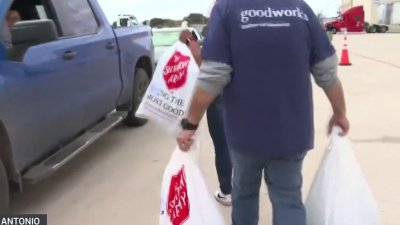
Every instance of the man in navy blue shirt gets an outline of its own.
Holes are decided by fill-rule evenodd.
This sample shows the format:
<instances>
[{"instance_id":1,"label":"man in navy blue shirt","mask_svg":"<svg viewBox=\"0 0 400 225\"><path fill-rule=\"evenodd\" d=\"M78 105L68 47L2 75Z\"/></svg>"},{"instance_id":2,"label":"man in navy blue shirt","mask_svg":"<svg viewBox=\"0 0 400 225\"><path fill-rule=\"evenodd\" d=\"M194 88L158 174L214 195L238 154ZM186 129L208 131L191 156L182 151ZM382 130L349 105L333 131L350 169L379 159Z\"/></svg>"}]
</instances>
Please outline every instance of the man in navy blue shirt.
<instances>
[{"instance_id":1,"label":"man in navy blue shirt","mask_svg":"<svg viewBox=\"0 0 400 225\"><path fill-rule=\"evenodd\" d=\"M314 147L314 133L311 73L317 83L325 92L332 106L333 115L329 123L329 132L335 124L343 129L342 135L346 135L349 129L342 86L337 74L338 59L335 51L312 9L303 0L219 0L213 8L208 28L208 34L204 42L202 53L203 60L198 83L187 118L182 121L183 130L177 138L180 148L184 151L188 150L193 142L192 138L203 115L209 104L221 93L223 94L226 135L233 165L232 216L232 225L257 225L259 216L259 193L263 172L273 209L273 225L306 225L306 214L302 199L302 164L306 153Z\"/></svg>"}]
</instances>

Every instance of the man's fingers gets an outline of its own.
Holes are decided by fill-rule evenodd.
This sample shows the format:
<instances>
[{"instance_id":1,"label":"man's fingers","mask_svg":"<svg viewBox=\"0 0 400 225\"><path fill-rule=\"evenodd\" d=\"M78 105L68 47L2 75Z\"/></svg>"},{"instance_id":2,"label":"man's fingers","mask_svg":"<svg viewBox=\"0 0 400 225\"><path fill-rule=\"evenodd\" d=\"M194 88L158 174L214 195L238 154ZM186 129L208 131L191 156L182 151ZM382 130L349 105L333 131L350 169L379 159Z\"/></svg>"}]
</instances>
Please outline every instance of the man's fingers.
<instances>
[{"instance_id":1,"label":"man's fingers","mask_svg":"<svg viewBox=\"0 0 400 225\"><path fill-rule=\"evenodd\" d=\"M185 152L189 150L193 143L193 139L181 138L177 138L178 146L181 149L179 150L185 151Z\"/></svg>"},{"instance_id":2,"label":"man's fingers","mask_svg":"<svg viewBox=\"0 0 400 225\"><path fill-rule=\"evenodd\" d=\"M345 124L341 124L340 127L342 128L342 132L338 134L341 136L346 136L348 133L349 129L349 125Z\"/></svg>"},{"instance_id":3,"label":"man's fingers","mask_svg":"<svg viewBox=\"0 0 400 225\"><path fill-rule=\"evenodd\" d=\"M193 131L183 130L177 137L177 141L179 149L180 149L185 152L189 150L190 150L191 147L194 141L194 133Z\"/></svg>"},{"instance_id":4,"label":"man's fingers","mask_svg":"<svg viewBox=\"0 0 400 225\"><path fill-rule=\"evenodd\" d=\"M184 152L188 152L190 148L191 147L179 147L180 150Z\"/></svg>"},{"instance_id":5,"label":"man's fingers","mask_svg":"<svg viewBox=\"0 0 400 225\"><path fill-rule=\"evenodd\" d=\"M180 150L185 151L185 152L189 151L189 150L191 146L191 144L180 144L179 146Z\"/></svg>"},{"instance_id":6,"label":"man's fingers","mask_svg":"<svg viewBox=\"0 0 400 225\"><path fill-rule=\"evenodd\" d=\"M330 122L329 123L328 128L328 132L330 135L332 131L334 126L338 126L340 127L342 131L339 134L339 136L346 136L348 133L350 128L349 121L348 123L347 119L339 119L332 118Z\"/></svg>"},{"instance_id":7,"label":"man's fingers","mask_svg":"<svg viewBox=\"0 0 400 225\"><path fill-rule=\"evenodd\" d=\"M180 35L180 38L179 38L181 42L186 43L187 40L191 38L192 38L192 33L188 30L183 30Z\"/></svg>"}]
</instances>

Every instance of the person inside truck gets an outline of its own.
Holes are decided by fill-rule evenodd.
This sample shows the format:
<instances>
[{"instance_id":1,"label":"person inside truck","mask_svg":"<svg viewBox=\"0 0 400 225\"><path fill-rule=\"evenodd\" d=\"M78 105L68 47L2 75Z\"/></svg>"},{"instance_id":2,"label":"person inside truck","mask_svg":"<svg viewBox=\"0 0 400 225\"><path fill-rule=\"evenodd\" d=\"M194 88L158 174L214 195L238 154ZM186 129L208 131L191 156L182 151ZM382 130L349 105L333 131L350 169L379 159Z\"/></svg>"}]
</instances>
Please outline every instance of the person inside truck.
<instances>
[{"instance_id":1,"label":"person inside truck","mask_svg":"<svg viewBox=\"0 0 400 225\"><path fill-rule=\"evenodd\" d=\"M16 22L23 20L31 20L38 19L40 18L35 6L41 4L40 0L14 0L8 13L7 16L5 24L3 24L0 35L1 42L5 44L5 48L9 48L12 47L12 41L10 29Z\"/></svg>"},{"instance_id":2,"label":"person inside truck","mask_svg":"<svg viewBox=\"0 0 400 225\"><path fill-rule=\"evenodd\" d=\"M14 10L10 10L7 15L7 24L9 28L13 27L15 24L16 23L20 21L21 19L21 17L18 11Z\"/></svg>"},{"instance_id":3,"label":"person inside truck","mask_svg":"<svg viewBox=\"0 0 400 225\"><path fill-rule=\"evenodd\" d=\"M12 26L16 25L14 24L21 20L21 17L18 11L14 10L9 10L8 14L7 12L6 20L2 27L1 37L0 38L6 49L12 47L12 38L10 30Z\"/></svg>"},{"instance_id":4,"label":"person inside truck","mask_svg":"<svg viewBox=\"0 0 400 225\"><path fill-rule=\"evenodd\" d=\"M2 28L2 34L0 35L4 44L5 42L4 49L6 52L6 56L9 60L14 61L22 61L25 54L28 49L33 46L45 42L42 36L46 36L53 35L46 32L39 31L39 29L44 29L46 25L38 26L44 23L39 15L39 12L45 10L43 3L42 5L40 0L14 0L10 8L7 16L7 20L5 24ZM21 26L20 28L14 29L15 26ZM32 23L23 23L28 21L32 21ZM15 24L21 20L21 24ZM46 15L42 16L47 16L46 11L43 11ZM53 40L53 37L48 40ZM52 27L49 24L48 27Z\"/></svg>"},{"instance_id":5,"label":"person inside truck","mask_svg":"<svg viewBox=\"0 0 400 225\"><path fill-rule=\"evenodd\" d=\"M22 20L31 20L40 19L39 15L36 8L36 5L40 5L42 1L38 0L14 0L10 10L19 12L21 21Z\"/></svg>"}]
</instances>

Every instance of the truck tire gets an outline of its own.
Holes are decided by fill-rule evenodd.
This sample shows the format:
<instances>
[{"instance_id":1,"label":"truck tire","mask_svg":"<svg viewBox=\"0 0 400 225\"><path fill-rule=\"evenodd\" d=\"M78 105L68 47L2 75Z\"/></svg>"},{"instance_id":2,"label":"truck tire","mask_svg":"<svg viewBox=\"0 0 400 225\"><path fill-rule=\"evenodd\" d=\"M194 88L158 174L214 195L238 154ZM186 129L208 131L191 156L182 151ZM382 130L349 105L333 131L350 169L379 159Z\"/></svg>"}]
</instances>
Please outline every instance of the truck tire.
<instances>
[{"instance_id":1,"label":"truck tire","mask_svg":"<svg viewBox=\"0 0 400 225\"><path fill-rule=\"evenodd\" d=\"M376 33L377 31L377 27L373 25L369 27L368 28L368 33Z\"/></svg>"},{"instance_id":2,"label":"truck tire","mask_svg":"<svg viewBox=\"0 0 400 225\"><path fill-rule=\"evenodd\" d=\"M388 30L388 28L384 26L380 26L378 29L378 33L386 33Z\"/></svg>"},{"instance_id":3,"label":"truck tire","mask_svg":"<svg viewBox=\"0 0 400 225\"><path fill-rule=\"evenodd\" d=\"M7 176L5 168L0 158L0 212L6 212L7 208L8 210L9 202L9 185Z\"/></svg>"},{"instance_id":4,"label":"truck tire","mask_svg":"<svg viewBox=\"0 0 400 225\"><path fill-rule=\"evenodd\" d=\"M150 78L146 70L142 68L136 68L134 76L133 93L133 95L131 99L131 106L129 111L128 112L127 116L124 121L125 125L129 126L130 127L139 127L144 125L147 123L147 119L139 118L135 116L135 114L146 92L148 86L150 82Z\"/></svg>"},{"instance_id":5,"label":"truck tire","mask_svg":"<svg viewBox=\"0 0 400 225\"><path fill-rule=\"evenodd\" d=\"M364 29L366 33L369 33L369 26L370 26L368 22L365 22L364 25Z\"/></svg>"},{"instance_id":6,"label":"truck tire","mask_svg":"<svg viewBox=\"0 0 400 225\"><path fill-rule=\"evenodd\" d=\"M337 29L335 28L331 28L330 30L332 33L333 34L337 34Z\"/></svg>"}]
</instances>

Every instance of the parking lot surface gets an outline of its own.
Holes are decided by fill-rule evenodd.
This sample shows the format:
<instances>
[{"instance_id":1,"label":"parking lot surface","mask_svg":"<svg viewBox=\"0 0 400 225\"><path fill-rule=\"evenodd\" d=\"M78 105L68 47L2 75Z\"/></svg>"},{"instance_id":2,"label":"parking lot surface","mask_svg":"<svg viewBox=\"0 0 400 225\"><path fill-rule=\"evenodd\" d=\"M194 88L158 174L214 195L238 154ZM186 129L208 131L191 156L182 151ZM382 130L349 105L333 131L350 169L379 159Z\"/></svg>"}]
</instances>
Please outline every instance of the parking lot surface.
<instances>
[{"instance_id":1,"label":"parking lot surface","mask_svg":"<svg viewBox=\"0 0 400 225\"><path fill-rule=\"evenodd\" d=\"M49 225L97 225L120 224L151 225L158 224L160 186L164 169L175 146L175 140L152 123L143 128L131 129L119 126L97 142L49 179L37 185L26 188L24 193L14 196L11 211L15 213L43 213L48 214ZM352 126L350 134L353 149L365 175L378 205L383 225L398 225L400 220L400 64L400 34L364 35L348 35L351 67L340 67L340 76L344 85L348 109L348 115ZM304 164L304 196L306 196L320 161L327 142L326 127L331 111L328 101L321 90L314 85L316 142L315 149L309 153ZM213 158L213 146L204 120L200 130L202 143L201 166L211 195L218 186ZM267 199L266 187L262 187L262 195L260 217L260 224L272 225L271 209ZM340 57L343 35L335 35L334 42ZM228 222L230 217L230 208L220 207Z\"/></svg>"}]
</instances>

